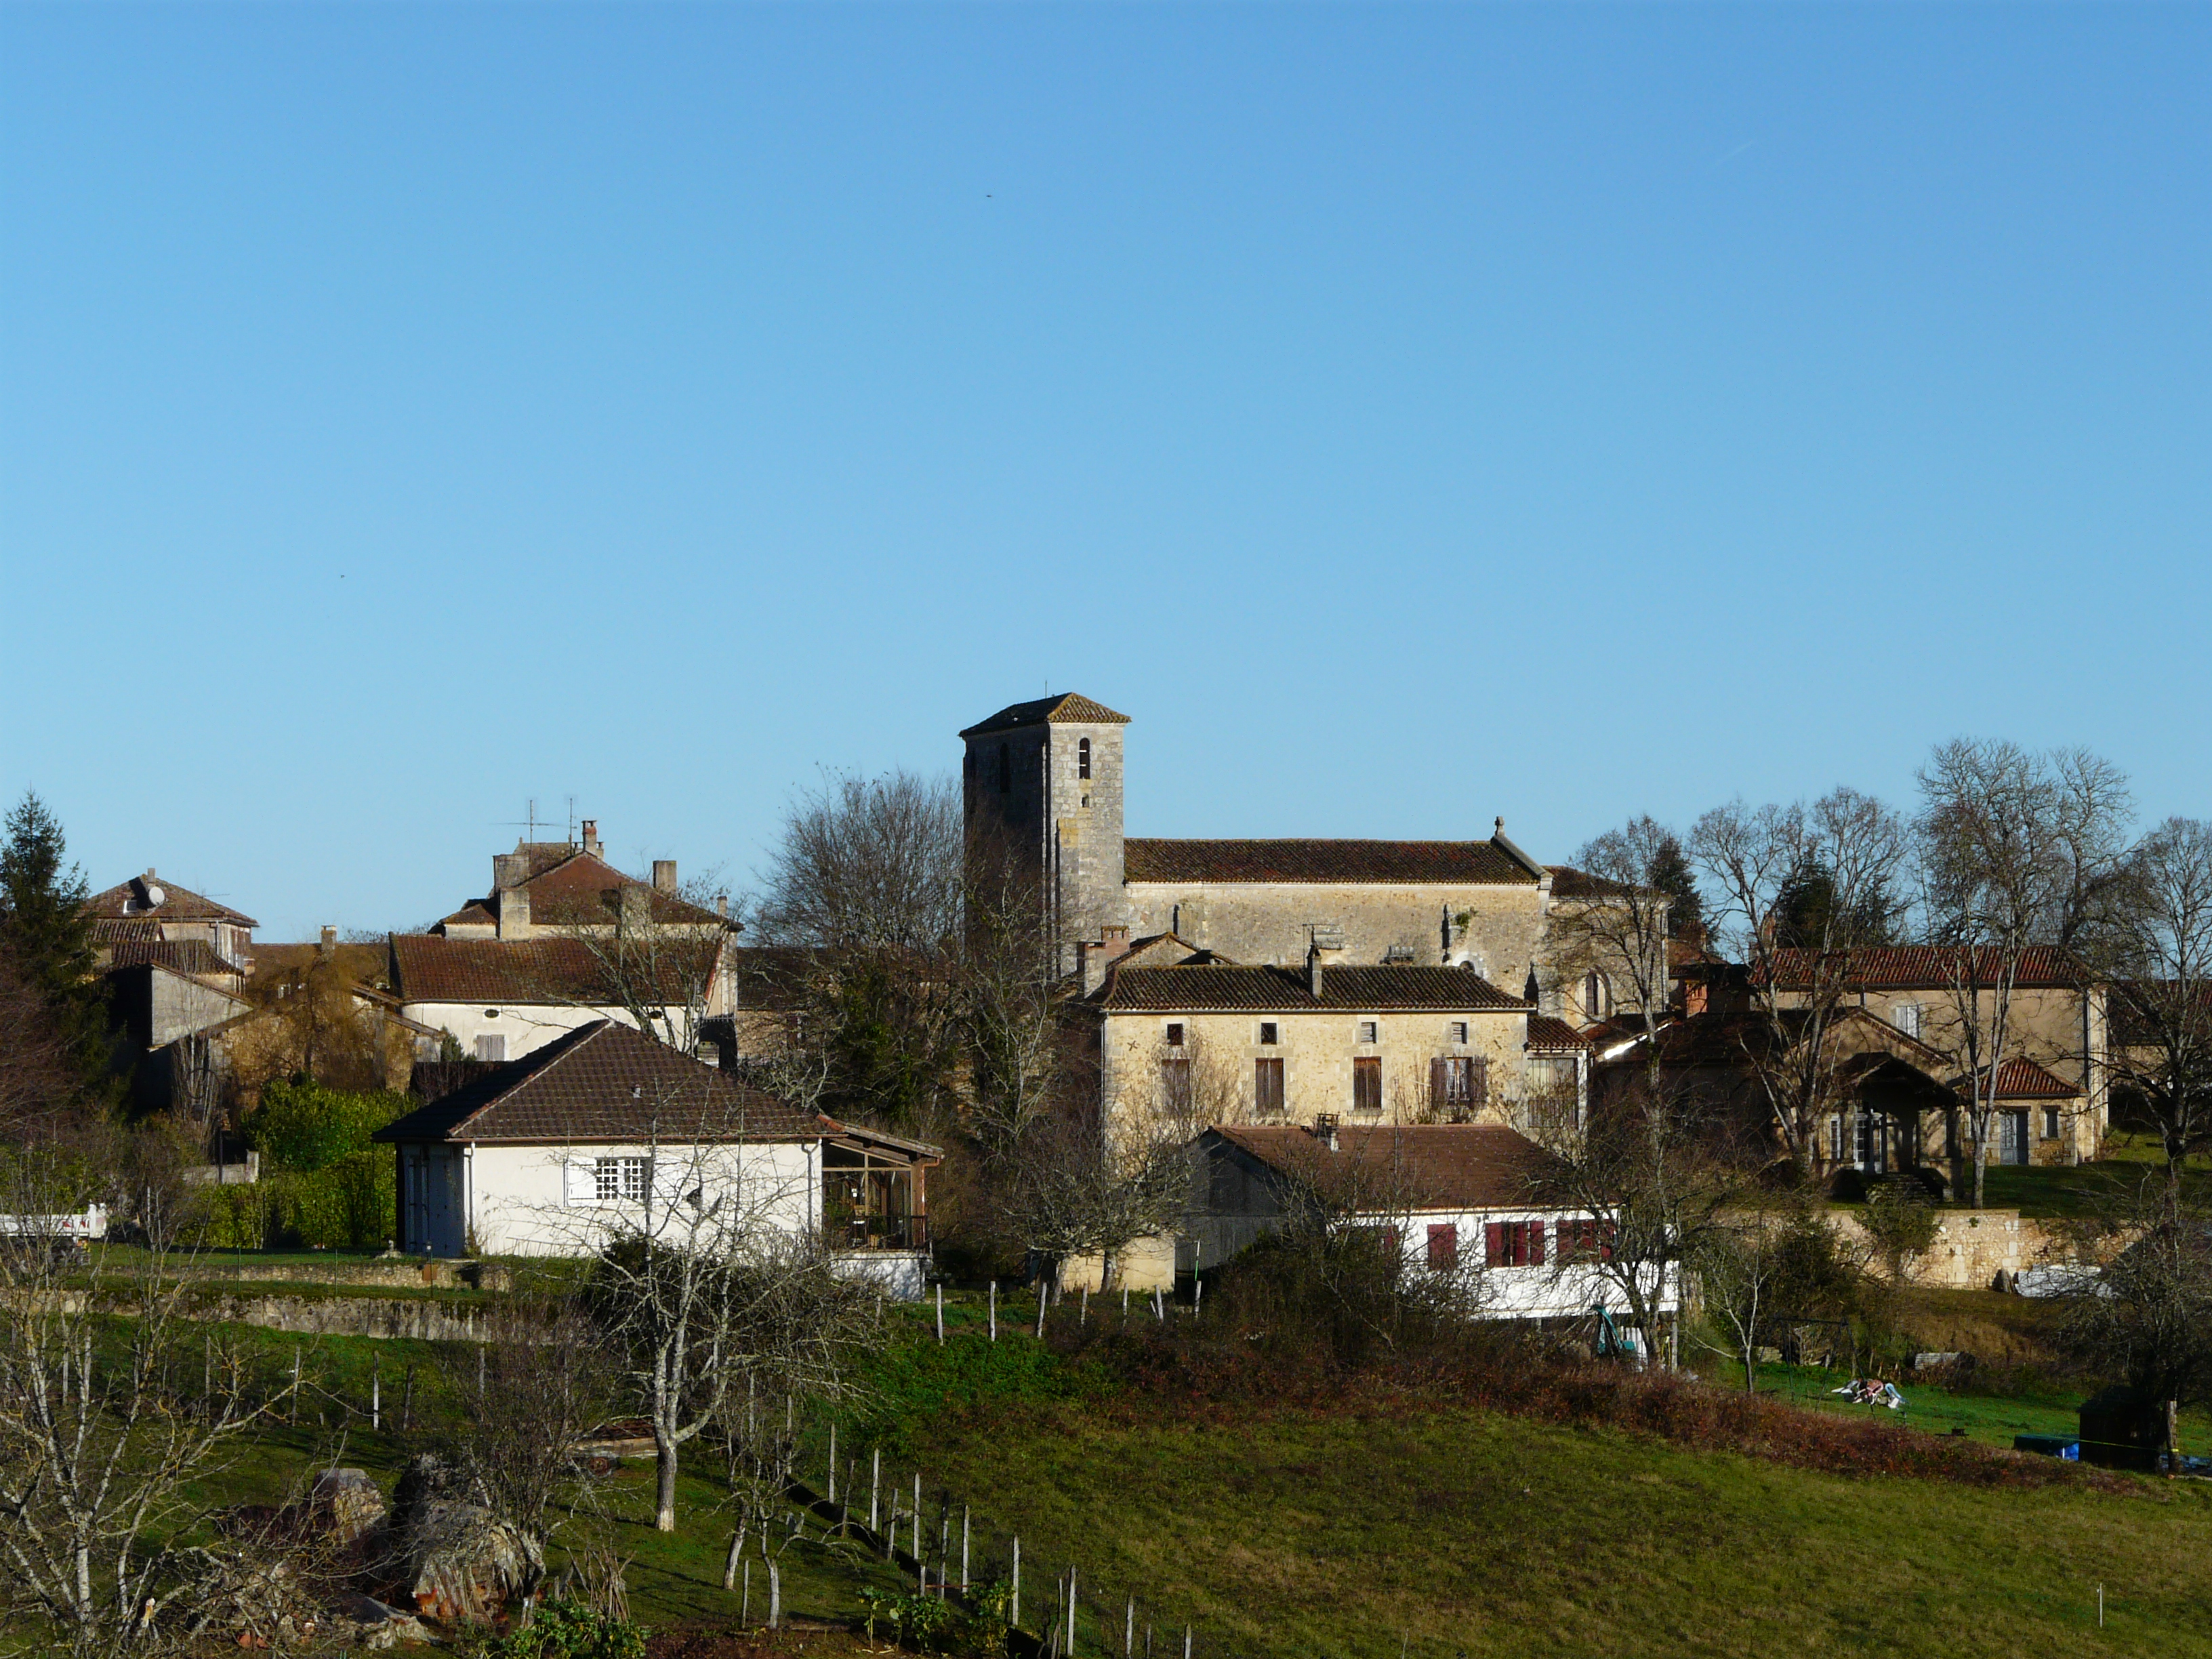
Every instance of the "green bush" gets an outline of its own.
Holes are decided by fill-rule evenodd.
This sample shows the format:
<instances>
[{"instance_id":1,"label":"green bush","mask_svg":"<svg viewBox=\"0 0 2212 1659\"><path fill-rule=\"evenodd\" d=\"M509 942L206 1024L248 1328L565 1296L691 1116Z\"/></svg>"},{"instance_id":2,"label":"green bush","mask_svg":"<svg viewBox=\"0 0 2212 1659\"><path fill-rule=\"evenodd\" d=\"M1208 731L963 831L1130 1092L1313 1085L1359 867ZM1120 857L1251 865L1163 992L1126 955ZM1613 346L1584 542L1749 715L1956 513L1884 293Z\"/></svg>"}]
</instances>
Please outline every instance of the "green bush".
<instances>
[{"instance_id":1,"label":"green bush","mask_svg":"<svg viewBox=\"0 0 2212 1659\"><path fill-rule=\"evenodd\" d=\"M194 1241L204 1249L255 1250L262 1249L267 1237L268 1194L259 1186L211 1186L195 1188L191 1198L190 1225Z\"/></svg>"},{"instance_id":2,"label":"green bush","mask_svg":"<svg viewBox=\"0 0 2212 1659\"><path fill-rule=\"evenodd\" d=\"M527 1624L512 1631L483 1650L488 1659L645 1659L647 1631L631 1621L601 1613L579 1602L556 1598L541 1604Z\"/></svg>"},{"instance_id":3,"label":"green bush","mask_svg":"<svg viewBox=\"0 0 2212 1659\"><path fill-rule=\"evenodd\" d=\"M283 1170L266 1179L270 1231L306 1248L369 1249L392 1238L396 1214L396 1173L394 1156L388 1148L371 1146L325 1168L305 1171Z\"/></svg>"},{"instance_id":4,"label":"green bush","mask_svg":"<svg viewBox=\"0 0 2212 1659\"><path fill-rule=\"evenodd\" d=\"M288 1171L314 1172L332 1167L372 1146L371 1135L410 1109L414 1103L405 1095L388 1091L349 1092L307 1080L273 1083L264 1090L261 1105L245 1120L246 1133L270 1162Z\"/></svg>"}]
</instances>

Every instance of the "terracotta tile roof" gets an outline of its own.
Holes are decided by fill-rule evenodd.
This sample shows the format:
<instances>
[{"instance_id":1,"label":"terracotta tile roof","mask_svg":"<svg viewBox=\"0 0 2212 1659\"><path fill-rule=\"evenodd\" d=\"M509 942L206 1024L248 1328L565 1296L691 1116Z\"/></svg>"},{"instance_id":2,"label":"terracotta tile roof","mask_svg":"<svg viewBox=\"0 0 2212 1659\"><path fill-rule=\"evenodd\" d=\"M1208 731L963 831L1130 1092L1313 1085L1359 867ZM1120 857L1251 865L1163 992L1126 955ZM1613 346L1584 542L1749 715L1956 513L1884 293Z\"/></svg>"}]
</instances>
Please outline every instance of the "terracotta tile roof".
<instances>
[{"instance_id":1,"label":"terracotta tile roof","mask_svg":"<svg viewBox=\"0 0 2212 1659\"><path fill-rule=\"evenodd\" d=\"M321 959L322 946L317 942L256 943L252 955L252 972L255 988L274 986L281 982L296 980ZM340 975L356 989L384 987L390 980L390 948L387 940L371 943L341 942L333 947L331 959Z\"/></svg>"},{"instance_id":2,"label":"terracotta tile roof","mask_svg":"<svg viewBox=\"0 0 2212 1659\"><path fill-rule=\"evenodd\" d=\"M1506 884L1534 886L1537 876L1493 841L1437 842L1334 839L1216 840L1131 837L1124 842L1125 880L1134 883L1264 883L1348 884Z\"/></svg>"},{"instance_id":3,"label":"terracotta tile roof","mask_svg":"<svg viewBox=\"0 0 2212 1659\"><path fill-rule=\"evenodd\" d=\"M376 1133L377 1141L516 1142L545 1144L686 1144L817 1139L839 1126L738 1081L617 1021L600 1021L584 1026L521 1059L489 1068L474 1080Z\"/></svg>"},{"instance_id":4,"label":"terracotta tile roof","mask_svg":"<svg viewBox=\"0 0 2212 1659\"><path fill-rule=\"evenodd\" d=\"M1534 1183L1557 1164L1550 1154L1513 1129L1494 1125L1339 1127L1335 1150L1303 1127L1282 1126L1216 1127L1208 1132L1291 1179L1352 1191L1352 1201L1419 1209L1489 1209L1532 1206Z\"/></svg>"},{"instance_id":5,"label":"terracotta tile roof","mask_svg":"<svg viewBox=\"0 0 2212 1659\"><path fill-rule=\"evenodd\" d=\"M155 942L164 939L161 922L149 916L134 916L128 918L96 918L90 923L89 933L94 941L100 945L125 941Z\"/></svg>"},{"instance_id":6,"label":"terracotta tile roof","mask_svg":"<svg viewBox=\"0 0 2212 1659\"><path fill-rule=\"evenodd\" d=\"M2021 1056L2004 1060L1997 1067L1996 1097L2002 1099L2066 1099L2078 1097L2082 1091L2034 1061ZM1967 1091L1963 1079L1959 1086L1962 1094Z\"/></svg>"},{"instance_id":7,"label":"terracotta tile roof","mask_svg":"<svg viewBox=\"0 0 2212 1659\"><path fill-rule=\"evenodd\" d=\"M186 976L240 975L243 970L222 957L204 939L172 941L125 940L114 945L108 966L112 970L138 966L155 966Z\"/></svg>"},{"instance_id":8,"label":"terracotta tile roof","mask_svg":"<svg viewBox=\"0 0 2212 1659\"><path fill-rule=\"evenodd\" d=\"M454 926L496 927L497 916L484 900L471 902L453 914L442 918L434 925L441 928Z\"/></svg>"},{"instance_id":9,"label":"terracotta tile roof","mask_svg":"<svg viewBox=\"0 0 2212 1659\"><path fill-rule=\"evenodd\" d=\"M1552 1016L1531 1013L1528 1024L1528 1048L1533 1050L1549 1051L1577 1051L1594 1048L1597 1044L1565 1022Z\"/></svg>"},{"instance_id":10,"label":"terracotta tile roof","mask_svg":"<svg viewBox=\"0 0 2212 1659\"><path fill-rule=\"evenodd\" d=\"M1817 969L1822 980L1854 989L1940 989L1950 987L1954 965L1966 966L1960 951L1939 945L1881 946L1826 956L1806 950L1784 950L1774 953L1773 980L1779 989L1802 990L1812 987ZM2021 953L2015 985L2027 988L2072 988L2084 982L2080 969L2063 951L2052 946L2033 946ZM1993 981L1999 969L1998 953L1984 948L1973 964L1984 985Z\"/></svg>"},{"instance_id":11,"label":"terracotta tile roof","mask_svg":"<svg viewBox=\"0 0 2212 1659\"><path fill-rule=\"evenodd\" d=\"M1050 723L1092 724L1128 724L1130 719L1080 695L1070 693L1010 705L984 720L959 732L962 738Z\"/></svg>"},{"instance_id":12,"label":"terracotta tile roof","mask_svg":"<svg viewBox=\"0 0 2212 1659\"><path fill-rule=\"evenodd\" d=\"M589 944L579 939L558 938L518 940L448 939L433 935L394 935L390 941L393 992L408 1003L449 1002L524 1005L602 1006L615 1000L607 968ZM692 992L684 982L684 963L671 957L661 960L663 1000L674 1004L688 1000Z\"/></svg>"},{"instance_id":13,"label":"terracotta tile roof","mask_svg":"<svg viewBox=\"0 0 2212 1659\"><path fill-rule=\"evenodd\" d=\"M1522 1012L1530 1005L1501 990L1469 969L1434 966L1329 966L1324 971L1322 997L1314 998L1305 969L1212 963L1125 969L1117 962L1094 1000L1108 1012L1152 1011L1198 1012L1247 1010L1284 1012L1422 1011Z\"/></svg>"},{"instance_id":14,"label":"terracotta tile roof","mask_svg":"<svg viewBox=\"0 0 2212 1659\"><path fill-rule=\"evenodd\" d=\"M593 925L611 922L617 914L623 889L638 889L648 893L651 920L660 924L712 925L721 920L714 913L623 873L592 854L574 850L569 857L532 876L522 884L531 898L532 925ZM479 901L489 911L495 911L492 901Z\"/></svg>"},{"instance_id":15,"label":"terracotta tile roof","mask_svg":"<svg viewBox=\"0 0 2212 1659\"><path fill-rule=\"evenodd\" d=\"M137 877L88 898L83 907L85 914L96 921L143 917L159 921L223 921L250 929L259 925L255 920L205 896L184 889L149 871L146 876ZM160 905L149 905L150 889L159 889L163 896Z\"/></svg>"}]
</instances>

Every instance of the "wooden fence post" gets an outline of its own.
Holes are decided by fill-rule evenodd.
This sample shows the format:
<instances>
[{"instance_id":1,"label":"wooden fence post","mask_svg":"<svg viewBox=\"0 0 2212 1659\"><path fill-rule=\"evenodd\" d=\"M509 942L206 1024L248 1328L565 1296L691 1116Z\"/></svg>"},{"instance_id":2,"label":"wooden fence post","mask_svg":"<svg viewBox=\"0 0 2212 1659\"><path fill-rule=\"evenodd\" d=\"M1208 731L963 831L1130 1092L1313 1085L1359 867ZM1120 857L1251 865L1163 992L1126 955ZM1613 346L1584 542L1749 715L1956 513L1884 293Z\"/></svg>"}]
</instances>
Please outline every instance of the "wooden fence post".
<instances>
[{"instance_id":1,"label":"wooden fence post","mask_svg":"<svg viewBox=\"0 0 2212 1659\"><path fill-rule=\"evenodd\" d=\"M373 1364L371 1413L373 1431L380 1431L380 1359Z\"/></svg>"},{"instance_id":2,"label":"wooden fence post","mask_svg":"<svg viewBox=\"0 0 2212 1659\"><path fill-rule=\"evenodd\" d=\"M969 1506L963 1504L960 1583L964 1595L969 1589L969 1560L970 1512Z\"/></svg>"},{"instance_id":3,"label":"wooden fence post","mask_svg":"<svg viewBox=\"0 0 2212 1659\"><path fill-rule=\"evenodd\" d=\"M995 1344L997 1331L996 1311L996 1280L992 1279L989 1285L989 1340Z\"/></svg>"},{"instance_id":4,"label":"wooden fence post","mask_svg":"<svg viewBox=\"0 0 2212 1659\"><path fill-rule=\"evenodd\" d=\"M1012 1536L1010 1606L1010 1626L1018 1629L1020 1623L1020 1553L1018 1534L1015 1533Z\"/></svg>"},{"instance_id":5,"label":"wooden fence post","mask_svg":"<svg viewBox=\"0 0 2212 1659\"><path fill-rule=\"evenodd\" d=\"M922 1476L917 1470L914 1482L913 1553L919 1563L923 1558L922 1528Z\"/></svg>"},{"instance_id":6,"label":"wooden fence post","mask_svg":"<svg viewBox=\"0 0 2212 1659\"><path fill-rule=\"evenodd\" d=\"M292 1370L292 1389L289 1405L289 1421L295 1425L298 1419L298 1404L301 1377L301 1345L295 1341L295 1358Z\"/></svg>"},{"instance_id":7,"label":"wooden fence post","mask_svg":"<svg viewBox=\"0 0 2212 1659\"><path fill-rule=\"evenodd\" d=\"M827 1461L826 1499L832 1505L836 1504L837 1490L836 1461L836 1425L833 1418L830 1425L829 1449Z\"/></svg>"},{"instance_id":8,"label":"wooden fence post","mask_svg":"<svg viewBox=\"0 0 2212 1659\"><path fill-rule=\"evenodd\" d=\"M935 1287L936 1305L935 1310L936 1337L940 1346L944 1340L943 1298L943 1286L941 1279Z\"/></svg>"}]
</instances>

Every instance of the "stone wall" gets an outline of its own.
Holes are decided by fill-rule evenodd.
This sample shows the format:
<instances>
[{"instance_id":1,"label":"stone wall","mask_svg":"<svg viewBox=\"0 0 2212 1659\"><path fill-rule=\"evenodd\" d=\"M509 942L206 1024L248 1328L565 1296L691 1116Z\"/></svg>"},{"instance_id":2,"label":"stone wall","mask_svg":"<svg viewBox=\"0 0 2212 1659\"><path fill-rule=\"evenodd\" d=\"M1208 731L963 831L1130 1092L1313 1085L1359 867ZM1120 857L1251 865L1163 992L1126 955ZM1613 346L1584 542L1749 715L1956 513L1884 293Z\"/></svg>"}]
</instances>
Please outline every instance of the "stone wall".
<instances>
[{"instance_id":1,"label":"stone wall","mask_svg":"<svg viewBox=\"0 0 2212 1659\"><path fill-rule=\"evenodd\" d=\"M1315 883L1129 883L1127 888L1130 926L1138 936L1173 930L1191 943L1243 963L1291 964L1304 962L1314 924L1340 929L1347 962L1368 965L1388 961L1394 948L1418 965L1474 961L1485 977L1517 996L1542 939L1544 895L1534 881L1526 884L1464 885L1328 884Z\"/></svg>"},{"instance_id":2,"label":"stone wall","mask_svg":"<svg viewBox=\"0 0 2212 1659\"><path fill-rule=\"evenodd\" d=\"M2001 1271L2010 1275L2026 1268L2067 1264L2081 1259L2081 1253L2069 1230L2061 1224L2022 1217L2017 1210L1988 1209L1978 1211L1940 1211L1936 1240L1929 1250L1908 1267L1909 1282L1923 1286L1954 1289L1989 1289ZM1827 1211L1828 1220L1849 1250L1871 1254L1873 1247L1855 1211L1838 1208Z\"/></svg>"}]
</instances>

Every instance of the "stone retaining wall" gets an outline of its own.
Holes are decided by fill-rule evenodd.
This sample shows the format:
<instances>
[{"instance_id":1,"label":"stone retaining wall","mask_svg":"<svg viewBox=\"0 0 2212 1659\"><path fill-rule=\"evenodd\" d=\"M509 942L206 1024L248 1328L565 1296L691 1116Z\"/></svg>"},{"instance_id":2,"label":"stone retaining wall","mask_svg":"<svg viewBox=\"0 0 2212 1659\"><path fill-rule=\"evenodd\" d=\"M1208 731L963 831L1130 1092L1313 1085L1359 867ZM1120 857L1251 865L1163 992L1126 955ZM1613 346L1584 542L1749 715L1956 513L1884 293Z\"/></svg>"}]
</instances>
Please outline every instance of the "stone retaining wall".
<instances>
[{"instance_id":1,"label":"stone retaining wall","mask_svg":"<svg viewBox=\"0 0 2212 1659\"><path fill-rule=\"evenodd\" d=\"M1929 1249L1908 1267L1908 1280L1922 1286L1955 1289L1989 1289L2000 1272L2015 1273L2025 1268L2070 1263L2084 1258L2077 1240L2064 1224L2023 1217L2017 1210L1986 1209L1979 1211L1940 1210L1936 1238ZM1829 1221L1848 1249L1872 1254L1873 1245L1854 1210L1830 1209Z\"/></svg>"}]
</instances>

